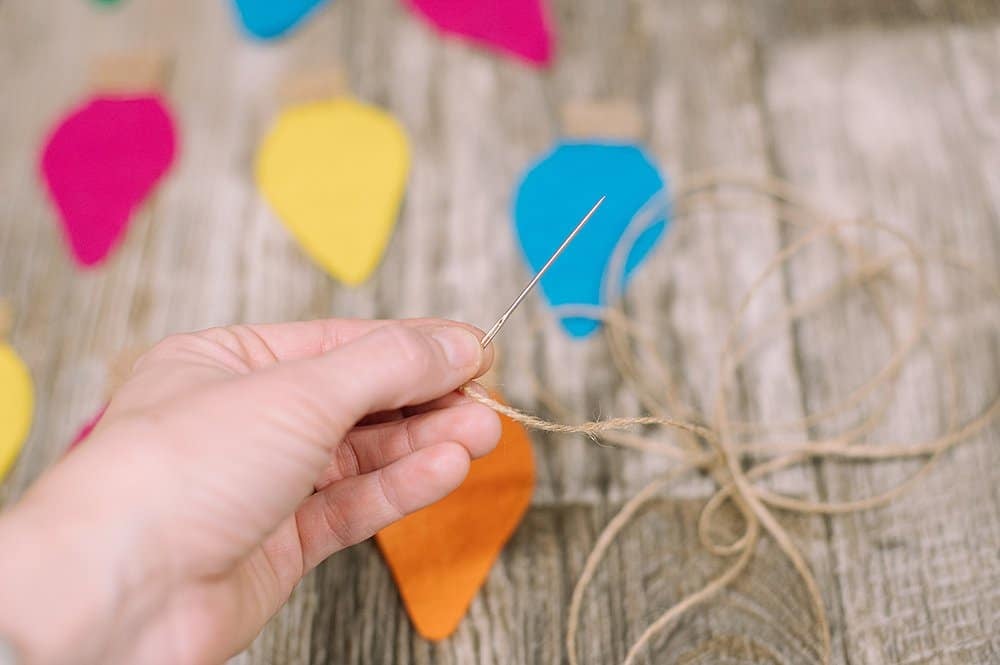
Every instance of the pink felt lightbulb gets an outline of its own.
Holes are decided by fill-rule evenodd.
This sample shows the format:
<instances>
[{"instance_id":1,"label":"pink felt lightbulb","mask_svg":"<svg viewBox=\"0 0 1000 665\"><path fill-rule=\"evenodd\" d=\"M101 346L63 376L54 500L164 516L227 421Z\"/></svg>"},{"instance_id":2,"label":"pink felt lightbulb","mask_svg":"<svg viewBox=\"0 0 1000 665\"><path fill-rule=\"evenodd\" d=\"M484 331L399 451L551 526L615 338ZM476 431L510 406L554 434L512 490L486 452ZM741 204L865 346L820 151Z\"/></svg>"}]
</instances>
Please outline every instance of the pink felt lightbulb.
<instances>
[{"instance_id":1,"label":"pink felt lightbulb","mask_svg":"<svg viewBox=\"0 0 1000 665\"><path fill-rule=\"evenodd\" d=\"M554 41L543 4L544 0L403 0L410 8L427 19L440 30L458 35L498 50L516 55L534 65L547 65L552 59Z\"/></svg>"},{"instance_id":2,"label":"pink felt lightbulb","mask_svg":"<svg viewBox=\"0 0 1000 665\"><path fill-rule=\"evenodd\" d=\"M157 94L131 96L97 96L70 111L53 130L44 146L40 161L41 174L59 214L65 235L75 258L82 265L88 267L100 264L120 242L134 210L145 200L173 162L177 145L174 124L165 102Z\"/></svg>"}]
</instances>

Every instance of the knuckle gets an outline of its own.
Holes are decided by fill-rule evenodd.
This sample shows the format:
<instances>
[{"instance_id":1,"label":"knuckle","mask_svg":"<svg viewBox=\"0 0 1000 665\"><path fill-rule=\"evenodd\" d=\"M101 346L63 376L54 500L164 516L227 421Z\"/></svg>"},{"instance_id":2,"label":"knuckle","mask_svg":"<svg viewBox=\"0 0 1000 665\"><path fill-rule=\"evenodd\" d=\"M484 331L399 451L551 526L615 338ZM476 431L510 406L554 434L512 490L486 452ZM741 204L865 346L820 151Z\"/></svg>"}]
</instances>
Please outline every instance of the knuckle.
<instances>
[{"instance_id":1,"label":"knuckle","mask_svg":"<svg viewBox=\"0 0 1000 665\"><path fill-rule=\"evenodd\" d=\"M416 451L417 447L417 436L415 432L413 419L403 419L403 438L405 449L405 454L410 454Z\"/></svg>"},{"instance_id":2,"label":"knuckle","mask_svg":"<svg viewBox=\"0 0 1000 665\"><path fill-rule=\"evenodd\" d=\"M176 333L168 336L162 340L153 347L153 351L161 351L159 352L182 350L198 346L202 340L198 333Z\"/></svg>"},{"instance_id":3,"label":"knuckle","mask_svg":"<svg viewBox=\"0 0 1000 665\"><path fill-rule=\"evenodd\" d=\"M336 465L341 477L345 478L360 475L361 471L361 467L360 460L352 432L348 431L343 440L336 450L335 457Z\"/></svg>"},{"instance_id":4,"label":"knuckle","mask_svg":"<svg viewBox=\"0 0 1000 665\"><path fill-rule=\"evenodd\" d=\"M182 361L190 363L212 364L239 374L247 374L254 366L253 359L249 356L233 331L228 328L213 328L196 332L182 333L170 335L159 342L136 363L137 368L150 362L171 361Z\"/></svg>"},{"instance_id":5,"label":"knuckle","mask_svg":"<svg viewBox=\"0 0 1000 665\"><path fill-rule=\"evenodd\" d=\"M252 326L244 324L236 324L231 326L214 328L198 333L205 338L225 348L240 357L245 358L254 366L265 366L277 362L277 356L264 337Z\"/></svg>"},{"instance_id":6,"label":"knuckle","mask_svg":"<svg viewBox=\"0 0 1000 665\"><path fill-rule=\"evenodd\" d=\"M136 367L185 355L198 348L202 341L196 333L176 333L168 336L155 344L141 356L135 363Z\"/></svg>"},{"instance_id":7,"label":"knuckle","mask_svg":"<svg viewBox=\"0 0 1000 665\"><path fill-rule=\"evenodd\" d=\"M324 492L322 515L325 525L337 546L336 549L342 549L355 543L355 534L350 522L345 514L343 506L333 492Z\"/></svg>"},{"instance_id":8,"label":"knuckle","mask_svg":"<svg viewBox=\"0 0 1000 665\"><path fill-rule=\"evenodd\" d=\"M476 404L475 417L477 423L481 426L485 440L489 443L491 448L498 444L502 436L502 422L498 413L483 405Z\"/></svg>"},{"instance_id":9,"label":"knuckle","mask_svg":"<svg viewBox=\"0 0 1000 665\"><path fill-rule=\"evenodd\" d=\"M383 468L375 472L378 480L380 493L384 499L385 503L391 514L391 521L395 521L405 516L407 512L404 508L396 491L386 477L386 470Z\"/></svg>"},{"instance_id":10,"label":"knuckle","mask_svg":"<svg viewBox=\"0 0 1000 665\"><path fill-rule=\"evenodd\" d=\"M240 350L243 346L243 341L241 331L244 327L240 325L235 325L231 326L210 328L194 334L208 341L231 350Z\"/></svg>"}]
</instances>

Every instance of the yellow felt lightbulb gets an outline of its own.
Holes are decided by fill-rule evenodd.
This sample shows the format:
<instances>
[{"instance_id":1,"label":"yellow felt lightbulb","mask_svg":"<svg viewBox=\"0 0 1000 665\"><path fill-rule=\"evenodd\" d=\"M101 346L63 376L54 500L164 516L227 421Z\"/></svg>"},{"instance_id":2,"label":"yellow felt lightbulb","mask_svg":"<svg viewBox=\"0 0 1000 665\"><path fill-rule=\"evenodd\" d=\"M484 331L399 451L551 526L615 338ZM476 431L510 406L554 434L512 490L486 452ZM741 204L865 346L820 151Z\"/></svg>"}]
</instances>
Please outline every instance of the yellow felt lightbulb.
<instances>
[{"instance_id":1,"label":"yellow felt lightbulb","mask_svg":"<svg viewBox=\"0 0 1000 665\"><path fill-rule=\"evenodd\" d=\"M31 425L34 398L31 378L27 368L11 346L0 340L0 480L4 477L12 466L26 439Z\"/></svg>"},{"instance_id":2,"label":"yellow felt lightbulb","mask_svg":"<svg viewBox=\"0 0 1000 665\"><path fill-rule=\"evenodd\" d=\"M365 281L378 265L396 223L409 169L410 157L406 135L399 123L387 112L348 97L291 106L282 111L264 140L257 155L255 173L257 184L272 209L312 259L336 278L351 285Z\"/></svg>"}]
</instances>

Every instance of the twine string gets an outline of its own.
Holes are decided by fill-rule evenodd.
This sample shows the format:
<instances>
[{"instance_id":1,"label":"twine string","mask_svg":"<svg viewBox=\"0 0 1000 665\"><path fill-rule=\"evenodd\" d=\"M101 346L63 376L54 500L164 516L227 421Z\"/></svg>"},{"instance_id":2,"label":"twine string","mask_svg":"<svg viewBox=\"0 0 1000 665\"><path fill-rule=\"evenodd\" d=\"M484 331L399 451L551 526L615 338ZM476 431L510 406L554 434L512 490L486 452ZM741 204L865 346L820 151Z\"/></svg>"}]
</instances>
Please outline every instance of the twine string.
<instances>
[{"instance_id":1,"label":"twine string","mask_svg":"<svg viewBox=\"0 0 1000 665\"><path fill-rule=\"evenodd\" d=\"M668 205L665 193L653 197L632 220L611 257L603 286L605 306L564 306L556 309L559 316L600 320L613 363L647 414L570 424L545 419L498 402L468 385L463 391L472 399L529 428L560 434L583 434L592 440L670 459L676 465L632 496L603 529L586 561L572 595L567 621L566 648L570 665L579 665L577 646L584 595L607 551L642 507L682 477L698 471L713 479L717 487L702 509L696 528L701 546L711 555L732 560L716 577L660 614L628 649L623 665L631 665L656 636L682 615L726 589L745 571L763 534L768 535L793 566L808 595L820 642L818 653L821 663L831 662L831 636L820 587L799 548L777 518L773 509L808 515L846 514L886 505L924 480L949 449L984 431L1000 413L1000 394L978 415L963 422L960 417L960 386L950 354L944 353L948 397L945 432L924 442L866 441L867 437L882 423L893 402L894 385L917 348L926 345L939 354L928 330L930 321L927 267L931 262L955 268L978 279L994 299L1000 299L1000 284L988 271L949 252L924 250L909 234L872 219L833 219L782 181L713 172L692 179L677 195L673 224L691 219L702 204L725 211L716 197L719 190L736 189L761 198L770 206L765 215L804 232L779 250L749 285L730 318L720 354L712 414L704 416L681 400L679 386L656 347L655 336L628 317L622 296L627 257L637 239L665 216ZM871 302L892 349L883 365L836 403L793 420L746 422L731 416L730 391L739 369L775 330L786 330L836 299L860 289ZM840 502L803 499L766 489L759 482L779 471L815 459L876 463L888 460L925 459L922 467L889 489L872 496ZM805 250L825 240L851 259L853 269L828 289L786 306L755 330L743 331L742 319L766 283ZM742 532L727 544L712 540L712 526L722 506L730 502L742 518ZM844 235L847 230L876 233L890 237L903 247L883 256L871 256L868 248ZM835 419L854 413L877 396L877 403L857 422L828 437L799 439L798 433L833 427ZM882 288L889 284L912 301L911 315L904 325L894 320ZM536 394L542 404L561 419L572 420L570 411L535 379ZM892 271L903 265L912 267L916 280L898 280ZM676 440L665 440L663 430L672 432ZM728 212L743 212L746 208L730 207Z\"/></svg>"}]
</instances>

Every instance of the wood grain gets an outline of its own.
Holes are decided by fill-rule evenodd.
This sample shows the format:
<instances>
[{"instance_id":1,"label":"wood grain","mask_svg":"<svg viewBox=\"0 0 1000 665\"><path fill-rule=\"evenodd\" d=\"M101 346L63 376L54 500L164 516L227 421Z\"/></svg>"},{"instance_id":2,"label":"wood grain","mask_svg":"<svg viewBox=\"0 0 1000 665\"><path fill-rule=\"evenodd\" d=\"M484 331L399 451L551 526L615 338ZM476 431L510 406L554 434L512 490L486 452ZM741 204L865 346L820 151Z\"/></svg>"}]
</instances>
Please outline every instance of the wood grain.
<instances>
[{"instance_id":1,"label":"wood grain","mask_svg":"<svg viewBox=\"0 0 1000 665\"><path fill-rule=\"evenodd\" d=\"M559 109L569 99L633 99L643 113L644 141L677 184L699 170L725 168L789 179L841 214L874 214L932 244L947 246L985 265L1000 265L1000 11L994 1L658 0L553 2L560 54L552 71L539 72L436 35L393 0L337 0L286 41L260 45L240 35L228 2L133 0L111 11L77 1L0 0L0 292L15 308L12 339L36 379L38 407L30 443L0 491L0 502L10 502L61 455L75 430L101 405L108 363L121 348L155 340L171 332L241 321L271 321L326 316L449 316L488 325L528 278L508 226L510 194L523 167L559 135ZM613 510L666 464L575 439L537 435L539 479L533 507L453 638L434 646L414 635L384 564L368 542L337 555L308 577L238 664L562 663L567 601L585 557ZM920 490L881 510L830 518L781 516L818 577L834 633L835 663L1000 663L1000 430L997 425L946 457ZM278 88L290 75L341 63L356 95L391 109L410 133L415 163L399 225L377 276L360 288L341 287L308 263L264 205L250 180L251 156L279 104ZM142 47L173 54L167 90L182 129L181 160L106 267L81 275L72 267L35 174L36 149L56 116L85 95L87 68L100 55ZM630 288L634 316L662 331L661 349L682 381L683 398L701 410L711 409L722 329L747 285L790 233L765 207L752 224L705 217L678 223ZM605 561L589 595L579 647L586 663L617 662L648 621L719 568L699 547L694 528L709 482L695 477L646 509ZM785 558L765 539L748 573L731 589L654 640L648 663L815 663L817 640L807 598ZM887 349L870 306L851 300L793 327L742 368L734 417L792 419L828 403L877 369ZM602 341L569 342L536 298L505 329L500 379L509 401L536 410L529 367L581 416L638 414L638 405L615 374ZM931 290L949 306L931 335L935 348L953 354L965 416L1000 391L998 311L956 271L933 269ZM919 439L939 432L949 397L940 358L927 350L909 368L880 436ZM842 501L873 493L913 471L913 464L841 465L824 462L783 472L768 482L781 492ZM847 269L841 256L820 251L791 264L748 311L750 325Z\"/></svg>"}]
</instances>

